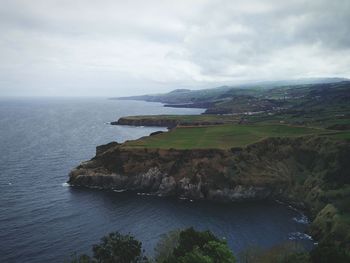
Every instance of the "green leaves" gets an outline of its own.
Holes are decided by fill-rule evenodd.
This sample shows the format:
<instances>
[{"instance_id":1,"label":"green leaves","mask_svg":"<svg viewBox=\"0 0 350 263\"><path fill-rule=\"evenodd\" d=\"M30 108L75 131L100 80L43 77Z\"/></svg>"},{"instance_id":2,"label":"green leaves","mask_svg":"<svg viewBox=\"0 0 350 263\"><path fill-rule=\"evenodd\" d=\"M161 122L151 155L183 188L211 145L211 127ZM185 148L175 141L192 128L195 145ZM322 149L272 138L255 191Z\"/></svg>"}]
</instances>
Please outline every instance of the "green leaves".
<instances>
[{"instance_id":1,"label":"green leaves","mask_svg":"<svg viewBox=\"0 0 350 263\"><path fill-rule=\"evenodd\" d=\"M235 258L225 241L220 240L213 234L209 231L205 231L201 232L195 230L191 227L180 232L179 234L178 243L176 247L174 247L172 253L168 253L168 258L161 257L156 258L156 262L161 263L232 263L236 262ZM157 246L162 246L161 244Z\"/></svg>"},{"instance_id":2,"label":"green leaves","mask_svg":"<svg viewBox=\"0 0 350 263\"><path fill-rule=\"evenodd\" d=\"M225 241L220 240L213 234L209 231L195 231L192 227L181 231L173 231L162 238L156 248L156 255L155 262L160 263L236 263L235 258ZM102 238L100 243L93 245L93 257L82 255L78 256L74 254L70 263L143 263L150 262L147 258L143 256L142 245L140 242L129 235L123 235L117 232L114 232Z\"/></svg>"},{"instance_id":3,"label":"green leaves","mask_svg":"<svg viewBox=\"0 0 350 263\"><path fill-rule=\"evenodd\" d=\"M101 239L101 243L93 246L93 257L99 262L110 263L115 262L126 263L135 262L139 262L142 251L141 249L142 243L136 240L132 236L128 235L122 235L118 232L114 232L106 236Z\"/></svg>"}]
</instances>

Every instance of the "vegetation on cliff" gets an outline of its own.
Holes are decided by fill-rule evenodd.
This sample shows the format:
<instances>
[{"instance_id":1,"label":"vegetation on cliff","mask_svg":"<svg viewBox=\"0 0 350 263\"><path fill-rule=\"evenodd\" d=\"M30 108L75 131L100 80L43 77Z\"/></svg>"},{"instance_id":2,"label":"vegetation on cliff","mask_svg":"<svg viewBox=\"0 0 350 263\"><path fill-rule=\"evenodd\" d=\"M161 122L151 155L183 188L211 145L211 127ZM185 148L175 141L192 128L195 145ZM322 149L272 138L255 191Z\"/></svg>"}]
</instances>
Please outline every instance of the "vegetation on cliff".
<instances>
[{"instance_id":1,"label":"vegetation on cliff","mask_svg":"<svg viewBox=\"0 0 350 263\"><path fill-rule=\"evenodd\" d=\"M183 107L189 107L189 103L193 104L191 107L198 105L207 109L204 115L213 114L218 121L221 118L228 118L227 114L239 122L260 123L284 123L294 125L303 125L315 127L329 128L335 130L349 130L350 126L350 81L340 81L332 83L325 83L294 85L270 86L249 86L245 88L233 87L224 87L203 91L182 91L174 93L164 94L148 97L139 97L139 99L169 103L183 103ZM187 120L183 122L188 125L191 120ZM192 123L200 123L198 120ZM159 116L160 120L164 117Z\"/></svg>"},{"instance_id":2,"label":"vegetation on cliff","mask_svg":"<svg viewBox=\"0 0 350 263\"><path fill-rule=\"evenodd\" d=\"M217 237L209 231L197 231L192 228L181 230L174 230L162 236L155 249L155 253L154 257L146 257L145 252L142 248L142 243L129 235L123 235L117 232L112 233L102 238L100 243L92 246L92 256L84 254L79 255L73 254L70 261L72 263L158 263L235 263L237 257L239 262L250 263L327 263L331 262L344 263L348 263L350 259L350 254L343 249L328 243L322 243L311 251L307 251L302 247L290 242L277 245L267 249L262 249L258 247L250 247L242 251L236 256L232 252L225 241Z\"/></svg>"},{"instance_id":3,"label":"vegetation on cliff","mask_svg":"<svg viewBox=\"0 0 350 263\"><path fill-rule=\"evenodd\" d=\"M270 138L242 147L235 147L227 149L194 149L190 150L129 147L115 143L98 149L98 154L92 160L81 165L70 174L70 183L74 185L95 186L112 189L128 189L165 195L171 195L182 196L194 199L206 199L226 201L233 201L253 199L277 199L286 201L308 211L313 221L310 228L310 232L314 237L323 242L330 242L344 248L349 248L350 240L349 232L350 226L349 221L350 185L349 168L350 151L349 142L333 139L326 136L313 136Z\"/></svg>"},{"instance_id":4,"label":"vegetation on cliff","mask_svg":"<svg viewBox=\"0 0 350 263\"><path fill-rule=\"evenodd\" d=\"M247 145L255 143L265 138L274 137L293 137L305 135L313 135L330 133L329 130L318 129L296 126L292 126L273 124L275 125L268 124L264 125L223 125L196 127L178 127L166 133L159 134L155 136L145 137L138 140L126 142L123 146L126 147L135 147L158 148L168 149L172 148L179 149L204 149L213 148L228 149L234 147L243 147Z\"/></svg>"},{"instance_id":5,"label":"vegetation on cliff","mask_svg":"<svg viewBox=\"0 0 350 263\"><path fill-rule=\"evenodd\" d=\"M327 133L338 139L350 139L350 81L340 81L332 83L324 83L301 85L290 85L259 88L248 87L244 89L240 88L225 87L204 91L179 90L168 94L154 96L152 100L165 102L178 101L188 102L184 94L191 94L193 102L210 102L206 113L217 113L192 116L167 115L151 116L133 116L120 118L115 124L126 125L143 125L175 127L181 127L169 133L128 143L129 146L170 148L226 148L246 145L250 143L254 143L263 138L278 136L291 136L309 134L322 134ZM189 128L183 130L183 126L207 126L214 125L219 127L205 127L201 129ZM286 124L289 126L272 126L277 124ZM320 129L306 129L306 127ZM330 131L321 130L326 128Z\"/></svg>"},{"instance_id":6,"label":"vegetation on cliff","mask_svg":"<svg viewBox=\"0 0 350 263\"><path fill-rule=\"evenodd\" d=\"M240 123L240 116L220 115L221 116L215 115L144 115L142 116L129 116L120 118L118 121L110 123L113 125L120 125L143 126L162 126L166 127L173 128L177 126L190 126L213 125L217 125L233 123Z\"/></svg>"}]
</instances>

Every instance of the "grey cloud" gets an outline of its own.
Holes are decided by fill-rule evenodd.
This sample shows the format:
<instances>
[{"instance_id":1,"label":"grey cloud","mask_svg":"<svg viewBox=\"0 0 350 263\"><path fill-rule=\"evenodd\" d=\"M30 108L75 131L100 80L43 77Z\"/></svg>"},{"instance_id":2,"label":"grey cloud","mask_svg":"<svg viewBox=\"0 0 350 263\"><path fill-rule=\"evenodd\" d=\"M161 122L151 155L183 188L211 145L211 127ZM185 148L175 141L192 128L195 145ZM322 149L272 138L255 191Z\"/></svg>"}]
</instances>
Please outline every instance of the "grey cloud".
<instances>
[{"instance_id":1,"label":"grey cloud","mask_svg":"<svg viewBox=\"0 0 350 263\"><path fill-rule=\"evenodd\" d=\"M315 46L319 49L318 53L326 57L331 54L343 50L349 51L350 43L349 25L350 21L350 1L335 1L335 5L325 1L291 1L287 2L281 1L267 1L271 7L245 15L240 9L235 10L235 2L230 6L226 1L222 1L216 8L210 7L215 11L208 12L205 20L199 20L198 26L202 33L198 37L191 35L193 42L190 47L192 60L201 67L203 74L227 74L226 69L235 65L241 68L254 66L262 67L271 62L276 51L303 48L310 48L310 56ZM231 34L228 30L226 35L215 34L221 32L232 25L241 26L248 30ZM293 74L293 68L300 68L300 64L288 66L289 73ZM275 65L276 68L284 65ZM235 72L228 72L229 75Z\"/></svg>"},{"instance_id":2,"label":"grey cloud","mask_svg":"<svg viewBox=\"0 0 350 263\"><path fill-rule=\"evenodd\" d=\"M277 0L190 0L167 1L155 0L144 1L80 0L73 1L61 0L34 0L30 1L18 0L3 0L0 9L0 95L17 94L78 94L85 92L89 95L120 95L119 92L132 93L159 92L179 87L190 87L195 88L219 85L237 81L329 76L350 77L350 4L349 0L308 0L281 1Z\"/></svg>"}]
</instances>

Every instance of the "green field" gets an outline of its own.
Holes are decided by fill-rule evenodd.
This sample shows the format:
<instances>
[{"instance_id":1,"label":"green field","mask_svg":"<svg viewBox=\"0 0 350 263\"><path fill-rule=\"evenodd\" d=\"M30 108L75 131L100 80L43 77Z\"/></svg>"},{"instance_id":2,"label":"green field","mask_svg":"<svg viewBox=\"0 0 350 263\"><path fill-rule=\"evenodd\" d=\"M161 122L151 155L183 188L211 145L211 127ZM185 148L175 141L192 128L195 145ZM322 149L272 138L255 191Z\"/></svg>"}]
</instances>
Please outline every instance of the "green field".
<instances>
[{"instance_id":1,"label":"green field","mask_svg":"<svg viewBox=\"0 0 350 263\"><path fill-rule=\"evenodd\" d=\"M220 148L225 149L233 147L241 147L261 140L268 137L291 137L315 134L325 134L331 132L328 130L311 128L294 126L280 125L220 125L216 126L192 127L179 127L168 132L160 134L154 136L144 137L138 140L133 141L129 141L124 144L125 147L138 147L161 148L191 149L202 148Z\"/></svg>"},{"instance_id":2,"label":"green field","mask_svg":"<svg viewBox=\"0 0 350 263\"><path fill-rule=\"evenodd\" d=\"M340 131L342 132L337 132L329 134L330 137L331 135L331 138L339 140L350 140L350 131ZM325 135L327 135L326 133Z\"/></svg>"}]
</instances>

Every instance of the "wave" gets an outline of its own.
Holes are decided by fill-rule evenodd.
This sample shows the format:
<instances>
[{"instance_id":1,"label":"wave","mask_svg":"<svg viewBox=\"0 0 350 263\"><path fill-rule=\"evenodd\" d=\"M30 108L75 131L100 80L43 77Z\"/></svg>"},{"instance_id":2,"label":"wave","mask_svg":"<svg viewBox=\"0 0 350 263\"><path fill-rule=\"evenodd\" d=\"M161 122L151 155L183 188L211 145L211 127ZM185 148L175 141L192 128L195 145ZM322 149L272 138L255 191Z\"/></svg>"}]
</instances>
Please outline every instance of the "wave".
<instances>
[{"instance_id":1,"label":"wave","mask_svg":"<svg viewBox=\"0 0 350 263\"><path fill-rule=\"evenodd\" d=\"M114 189L113 192L121 193L127 191L127 189Z\"/></svg>"},{"instance_id":2,"label":"wave","mask_svg":"<svg viewBox=\"0 0 350 263\"><path fill-rule=\"evenodd\" d=\"M303 214L301 214L300 217L293 217L293 220L298 223L303 224L309 224L309 220L308 217Z\"/></svg>"},{"instance_id":3,"label":"wave","mask_svg":"<svg viewBox=\"0 0 350 263\"><path fill-rule=\"evenodd\" d=\"M289 234L288 239L291 240L313 240L311 236L305 233L299 232L293 232Z\"/></svg>"},{"instance_id":4,"label":"wave","mask_svg":"<svg viewBox=\"0 0 350 263\"><path fill-rule=\"evenodd\" d=\"M137 195L144 196L154 196L155 194L150 193L146 193L138 192Z\"/></svg>"}]
</instances>

